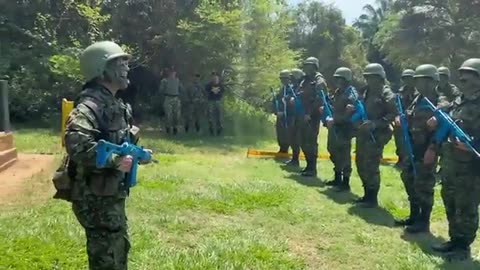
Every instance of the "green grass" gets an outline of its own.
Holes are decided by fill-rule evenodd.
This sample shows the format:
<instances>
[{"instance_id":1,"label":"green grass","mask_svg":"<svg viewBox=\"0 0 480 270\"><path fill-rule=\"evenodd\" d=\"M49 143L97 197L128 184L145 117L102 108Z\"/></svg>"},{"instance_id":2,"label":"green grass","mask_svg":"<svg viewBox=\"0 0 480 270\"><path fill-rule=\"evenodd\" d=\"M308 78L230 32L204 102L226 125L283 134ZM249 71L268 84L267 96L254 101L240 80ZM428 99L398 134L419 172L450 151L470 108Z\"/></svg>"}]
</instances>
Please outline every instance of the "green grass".
<instances>
[{"instance_id":1,"label":"green grass","mask_svg":"<svg viewBox=\"0 0 480 270\"><path fill-rule=\"evenodd\" d=\"M392 216L402 216L408 213L406 196L398 172L390 166L382 166L381 209L359 209L350 202L360 194L361 184L357 174L352 174L353 194L338 194L327 189L319 179L310 180L299 177L271 159L246 159L246 147L277 150L273 140L259 141L254 137L196 138L183 135L175 140L157 137L156 131L144 132L143 144L158 151L159 163L141 167L139 171L139 185L134 188L127 203L131 241L130 269L480 269L478 260L454 264L445 262L428 248L431 244L447 237L444 211L437 187L432 225L433 236L406 237L401 229L392 227ZM84 233L72 214L69 204L49 199L35 203L27 203L0 207L0 269L85 269L86 261ZM18 130L15 141L20 152L61 153L62 149L54 132L43 130ZM321 161L318 166L321 179L329 179L333 173L330 161ZM392 156L395 148L391 141L384 156ZM325 153L325 133L320 136L321 153ZM473 249L475 256L480 250L478 240ZM32 193L46 198L52 194Z\"/></svg>"}]
</instances>

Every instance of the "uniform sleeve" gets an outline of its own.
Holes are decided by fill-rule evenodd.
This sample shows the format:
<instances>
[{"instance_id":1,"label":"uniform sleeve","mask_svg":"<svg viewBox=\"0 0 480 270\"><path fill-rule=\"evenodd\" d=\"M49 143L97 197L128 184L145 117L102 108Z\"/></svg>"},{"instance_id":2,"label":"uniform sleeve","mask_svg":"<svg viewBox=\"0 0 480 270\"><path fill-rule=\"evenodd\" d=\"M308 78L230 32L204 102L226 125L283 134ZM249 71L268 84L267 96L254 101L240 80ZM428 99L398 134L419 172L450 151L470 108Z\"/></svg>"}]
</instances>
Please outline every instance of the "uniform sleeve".
<instances>
[{"instance_id":1,"label":"uniform sleeve","mask_svg":"<svg viewBox=\"0 0 480 270\"><path fill-rule=\"evenodd\" d=\"M334 115L334 122L337 124L345 124L350 122L351 121L352 113L347 113L343 107L342 112L344 113L340 113L336 115ZM348 92L344 94L346 102L345 107L348 105L355 105L355 96L359 97L356 89L352 87ZM352 90L353 94L351 92Z\"/></svg>"},{"instance_id":2,"label":"uniform sleeve","mask_svg":"<svg viewBox=\"0 0 480 270\"><path fill-rule=\"evenodd\" d=\"M306 114L310 115L310 116L319 114L319 109L322 105L323 107L323 102L319 95L318 91L323 91L327 92L328 91L327 86L325 81L322 76L317 76L315 81L315 85L314 94L311 98L311 106L308 106L307 109Z\"/></svg>"},{"instance_id":3,"label":"uniform sleeve","mask_svg":"<svg viewBox=\"0 0 480 270\"><path fill-rule=\"evenodd\" d=\"M97 144L96 139L100 134L98 127L98 124L93 113L84 104L79 104L71 113L67 121L65 135L65 144L66 150L71 160L84 167L96 167L96 148ZM117 167L118 156L114 153L107 162L106 167L113 168Z\"/></svg>"},{"instance_id":4,"label":"uniform sleeve","mask_svg":"<svg viewBox=\"0 0 480 270\"><path fill-rule=\"evenodd\" d=\"M390 90L386 90L383 95L384 103L384 107L385 115L380 119L375 120L373 121L376 127L379 128L388 128L389 125L393 122L395 118L398 113L395 102L395 94Z\"/></svg>"}]
</instances>

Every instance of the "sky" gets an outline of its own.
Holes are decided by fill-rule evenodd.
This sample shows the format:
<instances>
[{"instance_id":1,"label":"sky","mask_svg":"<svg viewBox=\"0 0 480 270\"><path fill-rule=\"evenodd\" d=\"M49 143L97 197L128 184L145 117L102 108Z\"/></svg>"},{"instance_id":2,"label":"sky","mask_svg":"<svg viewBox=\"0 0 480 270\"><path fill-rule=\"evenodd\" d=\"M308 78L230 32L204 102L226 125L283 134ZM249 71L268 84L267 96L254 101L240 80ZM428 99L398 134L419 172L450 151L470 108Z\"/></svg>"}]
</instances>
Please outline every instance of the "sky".
<instances>
[{"instance_id":1,"label":"sky","mask_svg":"<svg viewBox=\"0 0 480 270\"><path fill-rule=\"evenodd\" d=\"M355 19L363 13L362 10L363 6L367 4L375 4L375 0L320 0L323 2L328 4L332 3L335 5L342 11L347 23L352 24ZM295 5L303 1L301 0L288 0L290 4Z\"/></svg>"}]
</instances>

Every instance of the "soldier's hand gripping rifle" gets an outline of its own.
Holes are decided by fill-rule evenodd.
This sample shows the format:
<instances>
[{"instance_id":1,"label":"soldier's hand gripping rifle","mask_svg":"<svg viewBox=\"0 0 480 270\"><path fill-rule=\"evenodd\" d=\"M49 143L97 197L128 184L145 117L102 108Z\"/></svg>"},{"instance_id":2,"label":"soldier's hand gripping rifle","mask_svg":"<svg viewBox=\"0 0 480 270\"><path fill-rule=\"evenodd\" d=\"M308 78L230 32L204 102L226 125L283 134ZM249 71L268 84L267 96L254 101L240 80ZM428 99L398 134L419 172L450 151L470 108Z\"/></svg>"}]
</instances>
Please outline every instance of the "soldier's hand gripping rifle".
<instances>
[{"instance_id":1,"label":"soldier's hand gripping rifle","mask_svg":"<svg viewBox=\"0 0 480 270\"><path fill-rule=\"evenodd\" d=\"M435 106L433 104L427 97L423 97L423 103L433 112L436 119L438 123L438 126L434 134L433 139L433 143L441 143L446 141L449 135L451 135L461 142L465 144L469 149L469 150L475 154L477 158L480 158L480 154L473 146L473 141L470 136L463 131L448 114Z\"/></svg>"},{"instance_id":2,"label":"soldier's hand gripping rifle","mask_svg":"<svg viewBox=\"0 0 480 270\"><path fill-rule=\"evenodd\" d=\"M130 172L128 173L127 180L129 187L134 187L137 183L137 169L140 162L158 162L153 159L151 153L143 148L127 142L122 143L124 144L119 145L108 142L104 140L100 140L97 145L96 164L97 168L101 168L105 167L108 161L112 154L117 154L121 156L125 156L129 155L133 157L132 166Z\"/></svg>"},{"instance_id":3,"label":"soldier's hand gripping rifle","mask_svg":"<svg viewBox=\"0 0 480 270\"><path fill-rule=\"evenodd\" d=\"M399 112L400 122L405 151L406 151L412 167L414 176L416 176L417 175L415 165L413 149L410 135L409 130L407 118L406 114L404 110L400 95L398 93L396 96L396 104L398 112Z\"/></svg>"},{"instance_id":4,"label":"soldier's hand gripping rifle","mask_svg":"<svg viewBox=\"0 0 480 270\"><path fill-rule=\"evenodd\" d=\"M350 92L354 98L354 105L355 109L354 113L351 118L351 122L356 122L360 120L363 122L368 120L367 112L363 103L355 92L353 86L349 87ZM377 142L376 141L372 131L370 131L370 135L373 142Z\"/></svg>"}]
</instances>

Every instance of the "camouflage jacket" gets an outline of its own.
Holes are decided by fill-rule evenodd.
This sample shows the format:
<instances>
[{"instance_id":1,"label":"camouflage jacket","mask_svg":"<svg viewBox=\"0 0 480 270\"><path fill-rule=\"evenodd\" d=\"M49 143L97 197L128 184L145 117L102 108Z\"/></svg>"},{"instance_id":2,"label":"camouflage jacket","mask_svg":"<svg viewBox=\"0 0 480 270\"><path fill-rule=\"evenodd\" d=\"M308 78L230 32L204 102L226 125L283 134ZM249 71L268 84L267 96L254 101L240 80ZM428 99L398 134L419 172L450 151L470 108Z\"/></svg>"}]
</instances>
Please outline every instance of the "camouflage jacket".
<instances>
[{"instance_id":1,"label":"camouflage jacket","mask_svg":"<svg viewBox=\"0 0 480 270\"><path fill-rule=\"evenodd\" d=\"M375 138L383 143L387 143L391 137L392 131L390 128L391 124L394 120L397 113L397 109L395 103L395 95L388 85L385 85L382 89L376 92L366 87L363 97L364 104L368 119L374 123L375 128L373 132ZM364 132L360 129L357 136L365 138L370 137L370 132Z\"/></svg>"},{"instance_id":2,"label":"camouflage jacket","mask_svg":"<svg viewBox=\"0 0 480 270\"><path fill-rule=\"evenodd\" d=\"M160 84L160 89L159 89L161 94L167 96L172 96L170 97L183 95L184 90L181 81L177 78L172 79L170 78L163 78Z\"/></svg>"},{"instance_id":3,"label":"camouflage jacket","mask_svg":"<svg viewBox=\"0 0 480 270\"><path fill-rule=\"evenodd\" d=\"M473 145L478 152L480 149L480 122L477 120L480 119L480 110L478 109L480 105L480 90L475 97L469 99L463 98L459 103L455 103L450 113L450 115L454 121L458 124L463 131L473 139ZM480 171L479 165L480 165L479 159L472 153L457 149L453 144L454 138L450 138L449 141L444 143L444 154L448 154L448 159L456 161L457 170L471 172L475 171L478 175Z\"/></svg>"},{"instance_id":4,"label":"camouflage jacket","mask_svg":"<svg viewBox=\"0 0 480 270\"><path fill-rule=\"evenodd\" d=\"M417 93L415 88L413 87L411 88L407 86L403 86L399 89L398 94L399 94L401 98L402 104L404 107L404 109L409 107L418 93Z\"/></svg>"},{"instance_id":5,"label":"camouflage jacket","mask_svg":"<svg viewBox=\"0 0 480 270\"><path fill-rule=\"evenodd\" d=\"M345 89L336 89L331 97L332 103L332 109L334 121L334 125L338 128L353 128L353 124L351 121L352 112L347 112L346 108L349 104L354 106L355 98L358 94L355 88L350 86Z\"/></svg>"},{"instance_id":6,"label":"camouflage jacket","mask_svg":"<svg viewBox=\"0 0 480 270\"><path fill-rule=\"evenodd\" d=\"M305 76L299 86L298 94L304 108L305 114L310 116L311 118L320 119L320 113L319 109L323 104L319 95L318 90L322 89L328 92L326 82L322 74L317 72L312 78Z\"/></svg>"},{"instance_id":7,"label":"camouflage jacket","mask_svg":"<svg viewBox=\"0 0 480 270\"><path fill-rule=\"evenodd\" d=\"M203 85L200 83L193 83L188 87L186 88L182 96L182 102L186 103L187 104L197 104L202 103L206 101L205 93L203 89Z\"/></svg>"},{"instance_id":8,"label":"camouflage jacket","mask_svg":"<svg viewBox=\"0 0 480 270\"><path fill-rule=\"evenodd\" d=\"M99 139L103 139L116 144L121 144L126 140L134 142L136 141L130 133L132 118L132 114L131 107L120 99L114 97L111 92L99 84L85 89L80 95L76 102L76 106L70 114L66 124L65 139L65 146L70 159L76 164L75 175L73 182L72 195L72 200L82 200L87 195L126 197L128 192L125 180L125 174L116 169L119 157L115 155L112 156L107 164L106 168L99 169L95 167L96 153L96 145Z\"/></svg>"},{"instance_id":9,"label":"camouflage jacket","mask_svg":"<svg viewBox=\"0 0 480 270\"><path fill-rule=\"evenodd\" d=\"M437 89L437 91L440 93L438 94L442 96L447 100L448 100L450 104L449 108L453 108L451 107L455 104L453 103L460 103L462 94L458 88L453 84L448 84L446 88L441 88L440 85Z\"/></svg>"},{"instance_id":10,"label":"camouflage jacket","mask_svg":"<svg viewBox=\"0 0 480 270\"><path fill-rule=\"evenodd\" d=\"M278 112L284 112L285 106L286 106L288 116L293 116L295 111L295 106L290 101L291 98L295 96L292 86L288 85L287 86L283 85L279 89L274 98L273 103L274 108L273 109L274 112L277 112L277 108L275 108L275 101L279 102L278 103Z\"/></svg>"},{"instance_id":11,"label":"camouflage jacket","mask_svg":"<svg viewBox=\"0 0 480 270\"><path fill-rule=\"evenodd\" d=\"M406 111L408 119L410 134L411 132L412 143L415 145L419 145L428 146L431 142L433 131L430 130L427 125L427 121L435 114L431 110L423 106L422 105L422 100L424 96L418 92L413 101L407 109ZM428 97L431 102L439 108L443 109L448 110L450 104L446 98L446 97L439 95L437 92Z\"/></svg>"}]
</instances>

